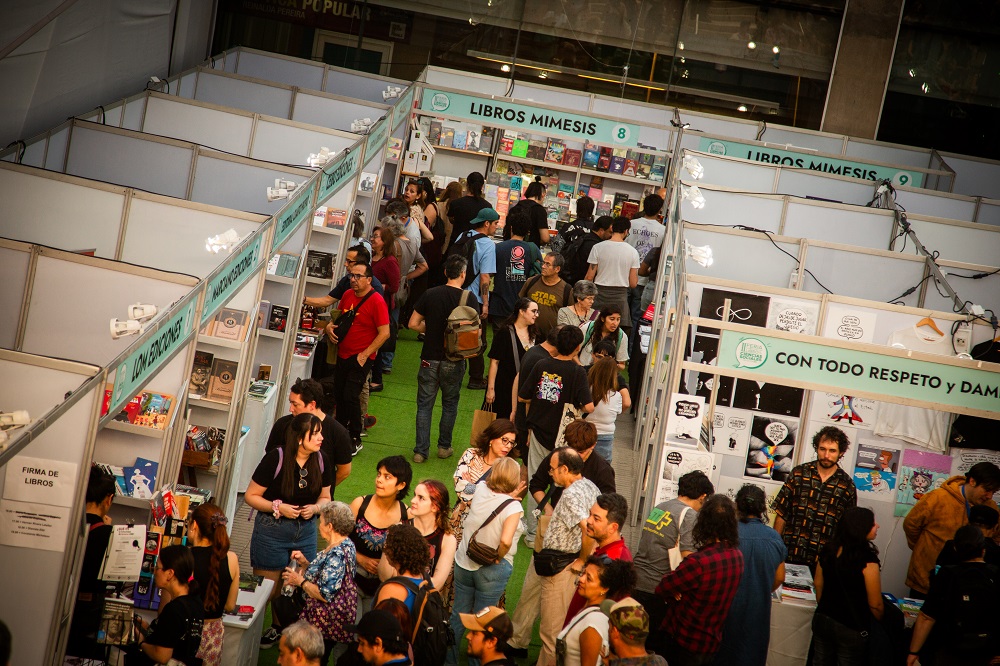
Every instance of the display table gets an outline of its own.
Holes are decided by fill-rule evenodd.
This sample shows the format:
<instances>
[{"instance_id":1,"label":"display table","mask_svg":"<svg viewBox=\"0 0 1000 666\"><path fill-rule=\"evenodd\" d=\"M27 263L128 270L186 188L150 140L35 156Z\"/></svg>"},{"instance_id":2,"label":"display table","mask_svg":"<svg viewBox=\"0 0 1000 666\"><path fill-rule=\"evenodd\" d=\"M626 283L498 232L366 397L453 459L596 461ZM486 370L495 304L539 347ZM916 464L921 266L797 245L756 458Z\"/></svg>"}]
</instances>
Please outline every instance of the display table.
<instances>
[{"instance_id":1,"label":"display table","mask_svg":"<svg viewBox=\"0 0 1000 666\"><path fill-rule=\"evenodd\" d=\"M814 602L800 601L786 599L782 601L772 600L770 624L770 639L766 666L804 666L807 661L811 640L811 623L816 607Z\"/></svg>"},{"instance_id":2,"label":"display table","mask_svg":"<svg viewBox=\"0 0 1000 666\"><path fill-rule=\"evenodd\" d=\"M222 665L227 666L257 666L260 640L263 628L264 610L274 585L273 581L265 579L254 592L239 591L236 605L247 605L255 607L254 613L250 618L242 619L232 615L223 615L223 624L225 629L222 658Z\"/></svg>"}]
</instances>

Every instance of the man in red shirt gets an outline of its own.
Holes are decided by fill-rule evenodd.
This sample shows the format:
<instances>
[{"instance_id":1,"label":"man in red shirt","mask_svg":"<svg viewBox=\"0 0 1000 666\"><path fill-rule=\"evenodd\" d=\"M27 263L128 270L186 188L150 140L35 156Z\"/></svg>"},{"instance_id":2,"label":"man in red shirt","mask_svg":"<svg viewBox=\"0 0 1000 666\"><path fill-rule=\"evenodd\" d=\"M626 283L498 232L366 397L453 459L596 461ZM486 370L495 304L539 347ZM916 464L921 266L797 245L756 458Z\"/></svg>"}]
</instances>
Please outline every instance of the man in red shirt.
<instances>
[{"instance_id":1,"label":"man in red shirt","mask_svg":"<svg viewBox=\"0 0 1000 666\"><path fill-rule=\"evenodd\" d=\"M605 556L612 560L633 561L632 555L621 535L621 527L626 523L628 510L627 501L622 495L613 492L599 495L591 509L586 525L587 536L595 541L595 548L591 555L599 557ZM586 602L577 590L569 605L564 626L583 608Z\"/></svg>"},{"instance_id":2,"label":"man in red shirt","mask_svg":"<svg viewBox=\"0 0 1000 666\"><path fill-rule=\"evenodd\" d=\"M333 327L332 340L338 344L338 359L334 374L334 389L337 405L336 419L349 430L356 454L362 449L360 434L365 426L360 403L360 396L375 358L375 353L390 336L388 309L384 300L372 288L372 267L367 264L354 264L346 274L352 290L343 294L340 304L341 314Z\"/></svg>"},{"instance_id":3,"label":"man in red shirt","mask_svg":"<svg viewBox=\"0 0 1000 666\"><path fill-rule=\"evenodd\" d=\"M700 666L710 663L720 646L724 624L744 568L743 556L738 547L739 543L736 508L734 502L724 495L716 494L708 499L699 513L692 533L697 550L686 557L676 569L666 574L654 592L668 602L666 615L660 628L665 635L663 655L671 666Z\"/></svg>"}]
</instances>

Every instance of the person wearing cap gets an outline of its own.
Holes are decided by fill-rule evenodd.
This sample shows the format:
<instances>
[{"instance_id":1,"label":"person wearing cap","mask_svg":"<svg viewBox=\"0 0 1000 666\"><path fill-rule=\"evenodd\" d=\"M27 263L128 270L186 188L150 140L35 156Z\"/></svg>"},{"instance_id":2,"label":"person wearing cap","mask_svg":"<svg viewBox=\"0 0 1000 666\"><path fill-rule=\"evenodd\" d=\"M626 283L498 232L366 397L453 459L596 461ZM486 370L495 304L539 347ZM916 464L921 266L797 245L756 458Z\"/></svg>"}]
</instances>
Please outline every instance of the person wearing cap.
<instances>
[{"instance_id":1,"label":"person wearing cap","mask_svg":"<svg viewBox=\"0 0 1000 666\"><path fill-rule=\"evenodd\" d=\"M375 609L366 613L357 624L349 626L348 630L357 634L358 638L357 650L366 664L373 666L409 666L411 662L408 656L408 644L398 619L387 611Z\"/></svg>"},{"instance_id":2,"label":"person wearing cap","mask_svg":"<svg viewBox=\"0 0 1000 666\"><path fill-rule=\"evenodd\" d=\"M627 597L611 606L609 613L609 641L611 653L605 660L606 666L667 666L666 660L660 655L647 653L645 643L649 633L650 622L648 614L642 604L632 597Z\"/></svg>"},{"instance_id":3,"label":"person wearing cap","mask_svg":"<svg viewBox=\"0 0 1000 666\"><path fill-rule=\"evenodd\" d=\"M514 666L515 662L505 656L507 643L513 634L513 624L505 611L495 606L489 606L474 614L460 614L460 619L467 632L467 653L470 658L478 659L482 666Z\"/></svg>"},{"instance_id":4,"label":"person wearing cap","mask_svg":"<svg viewBox=\"0 0 1000 666\"><path fill-rule=\"evenodd\" d=\"M320 666L325 649L323 638L320 630L304 620L300 620L284 628L279 640L279 649L277 661L278 666Z\"/></svg>"},{"instance_id":5,"label":"person wearing cap","mask_svg":"<svg viewBox=\"0 0 1000 666\"><path fill-rule=\"evenodd\" d=\"M470 223L471 230L456 237L452 245L453 249L465 242L475 242L475 247L468 271L466 288L476 299L481 306L482 347L478 355L469 359L469 388L474 389L485 390L487 386L484 376L485 366L483 356L486 346L485 324L489 315L489 289L492 276L496 273L496 250L492 237L496 230L499 214L492 208L488 207L480 210ZM471 282L467 281L471 275Z\"/></svg>"}]
</instances>

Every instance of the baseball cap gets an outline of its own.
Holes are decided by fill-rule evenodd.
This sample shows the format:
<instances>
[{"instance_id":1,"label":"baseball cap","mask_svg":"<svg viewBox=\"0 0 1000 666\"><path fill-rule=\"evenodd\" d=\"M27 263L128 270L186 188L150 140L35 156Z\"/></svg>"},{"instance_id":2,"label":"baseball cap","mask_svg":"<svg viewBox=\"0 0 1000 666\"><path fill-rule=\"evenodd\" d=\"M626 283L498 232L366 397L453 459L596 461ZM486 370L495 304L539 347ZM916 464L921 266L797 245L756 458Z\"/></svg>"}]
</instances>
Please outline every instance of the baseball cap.
<instances>
[{"instance_id":1,"label":"baseball cap","mask_svg":"<svg viewBox=\"0 0 1000 666\"><path fill-rule=\"evenodd\" d=\"M494 606L489 606L474 614L459 613L462 624L465 628L472 631L480 631L496 638L501 642L507 642L513 635L513 625L511 619L504 610Z\"/></svg>"},{"instance_id":2,"label":"baseball cap","mask_svg":"<svg viewBox=\"0 0 1000 666\"><path fill-rule=\"evenodd\" d=\"M649 635L649 617L644 607L634 598L628 597L613 605L609 613L610 622L622 635L634 640L643 640Z\"/></svg>"},{"instance_id":3,"label":"baseball cap","mask_svg":"<svg viewBox=\"0 0 1000 666\"><path fill-rule=\"evenodd\" d=\"M378 609L373 609L365 614L356 625L348 625L346 630L368 639L380 638L384 641L390 640L405 641L400 623L393 615L386 611Z\"/></svg>"},{"instance_id":4,"label":"baseball cap","mask_svg":"<svg viewBox=\"0 0 1000 666\"><path fill-rule=\"evenodd\" d=\"M499 220L499 215L496 210L488 206L479 211L475 218L470 221L470 228L475 228L479 226L484 222L491 222Z\"/></svg>"}]
</instances>

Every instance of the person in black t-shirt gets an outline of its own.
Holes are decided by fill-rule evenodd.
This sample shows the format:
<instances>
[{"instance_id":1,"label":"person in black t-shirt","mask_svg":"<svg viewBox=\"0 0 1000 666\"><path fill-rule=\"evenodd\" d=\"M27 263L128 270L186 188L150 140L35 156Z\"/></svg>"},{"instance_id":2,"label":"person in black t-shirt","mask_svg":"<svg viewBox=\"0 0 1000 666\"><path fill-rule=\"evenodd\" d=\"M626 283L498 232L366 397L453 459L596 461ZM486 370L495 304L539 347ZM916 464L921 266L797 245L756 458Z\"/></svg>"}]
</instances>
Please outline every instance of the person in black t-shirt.
<instances>
[{"instance_id":1,"label":"person in black t-shirt","mask_svg":"<svg viewBox=\"0 0 1000 666\"><path fill-rule=\"evenodd\" d=\"M323 423L323 441L321 449L329 464L334 466L336 471L334 487L340 484L350 475L352 466L352 455L354 450L348 430L334 418L332 414L324 412L322 408L325 398L322 385L314 379L297 379L290 389L289 398L289 414L277 419L272 428L265 447L265 453L285 445L289 428L294 417L302 413L308 413L317 416Z\"/></svg>"},{"instance_id":2,"label":"person in black t-shirt","mask_svg":"<svg viewBox=\"0 0 1000 666\"><path fill-rule=\"evenodd\" d=\"M140 619L136 620L141 639L137 646L137 654L129 656L128 663L143 666L162 664L175 660L188 666L199 666L202 660L196 657L201 640L204 612L201 599L198 595L198 584L193 577L194 560L190 550L182 545L166 546L160 551L154 573L155 585L169 595L170 601L162 606L156 619L148 624Z\"/></svg>"},{"instance_id":3,"label":"person in black t-shirt","mask_svg":"<svg viewBox=\"0 0 1000 666\"><path fill-rule=\"evenodd\" d=\"M452 232L450 237L452 241L471 229L470 223L483 208L492 207L490 203L483 198L483 189L485 182L484 176L478 172L473 172L468 175L466 184L469 195L450 201L448 210L452 225Z\"/></svg>"},{"instance_id":4,"label":"person in black t-shirt","mask_svg":"<svg viewBox=\"0 0 1000 666\"><path fill-rule=\"evenodd\" d=\"M452 361L445 357L445 329L449 315L459 304L465 291L462 287L467 271L467 262L463 256L452 255L444 261L446 284L428 289L415 305L409 323L409 329L425 334L417 380L418 385L416 423L416 440L413 460L417 463L425 463L430 449L430 431L433 408L439 389L442 395L442 410L438 438L438 458L446 458L452 455L452 434L457 414L462 382L465 372L466 360ZM473 296L465 297L465 305L479 311L479 303Z\"/></svg>"},{"instance_id":5,"label":"person in black t-shirt","mask_svg":"<svg viewBox=\"0 0 1000 666\"><path fill-rule=\"evenodd\" d=\"M508 215L515 212L525 212L531 221L529 234L525 239L540 247L548 243L550 238L548 223L548 214L546 209L542 204L545 198L545 187L542 183L540 177L536 176L534 181L529 184L525 191L524 196L515 206L510 209ZM512 231L505 225L503 232L503 240L509 240Z\"/></svg>"}]
</instances>

